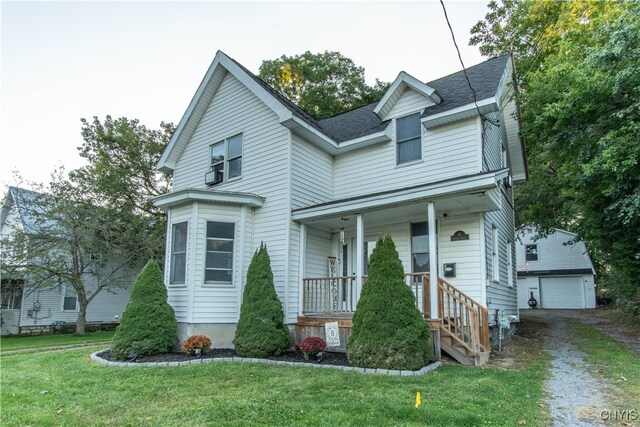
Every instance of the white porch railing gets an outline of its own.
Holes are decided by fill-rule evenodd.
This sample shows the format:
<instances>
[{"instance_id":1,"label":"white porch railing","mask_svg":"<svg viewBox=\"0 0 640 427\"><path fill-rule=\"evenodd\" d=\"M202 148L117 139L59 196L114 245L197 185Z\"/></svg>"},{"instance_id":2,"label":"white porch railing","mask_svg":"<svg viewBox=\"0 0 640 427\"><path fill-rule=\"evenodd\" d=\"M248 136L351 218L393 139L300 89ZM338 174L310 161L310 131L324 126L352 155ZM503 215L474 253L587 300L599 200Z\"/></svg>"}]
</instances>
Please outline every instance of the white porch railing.
<instances>
[{"instance_id":1,"label":"white porch railing","mask_svg":"<svg viewBox=\"0 0 640 427\"><path fill-rule=\"evenodd\" d=\"M355 311L359 297L356 293L356 276L343 276L341 277L307 278L303 279L303 314L341 314L346 315L351 314ZM405 283L410 286L414 294L416 301L416 306L422 313L425 299L424 288L423 273L405 273ZM367 276L363 276L362 283L366 282Z\"/></svg>"}]
</instances>

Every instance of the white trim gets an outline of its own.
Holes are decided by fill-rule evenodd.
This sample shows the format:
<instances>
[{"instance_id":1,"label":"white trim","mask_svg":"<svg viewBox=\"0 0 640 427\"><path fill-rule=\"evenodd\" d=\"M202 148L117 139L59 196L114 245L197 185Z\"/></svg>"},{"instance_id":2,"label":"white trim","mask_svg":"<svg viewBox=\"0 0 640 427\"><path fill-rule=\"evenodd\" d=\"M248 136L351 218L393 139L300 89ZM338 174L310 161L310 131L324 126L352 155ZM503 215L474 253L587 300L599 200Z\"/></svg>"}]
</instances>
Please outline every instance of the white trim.
<instances>
[{"instance_id":1,"label":"white trim","mask_svg":"<svg viewBox=\"0 0 640 427\"><path fill-rule=\"evenodd\" d=\"M238 288L237 307L236 314L237 316L236 321L238 321L243 297L244 287L245 283L244 282L245 275L244 268L245 263L246 227L246 215L248 207L244 204L240 209L240 225L239 250L240 256L238 270L239 268L239 282L237 288ZM235 247L235 241L234 244Z\"/></svg>"},{"instance_id":2,"label":"white trim","mask_svg":"<svg viewBox=\"0 0 640 427\"><path fill-rule=\"evenodd\" d=\"M427 129L432 128L464 118L476 116L478 108L482 113L486 113L498 111L499 107L495 100L495 96L477 101L477 108L475 103L469 103L453 109L427 116L422 118L422 124Z\"/></svg>"},{"instance_id":3,"label":"white trim","mask_svg":"<svg viewBox=\"0 0 640 427\"><path fill-rule=\"evenodd\" d=\"M187 296L188 300L187 321L189 323L193 323L195 300L195 291L197 272L196 268L197 264L198 228L199 205L196 201L192 206L191 215L191 219L187 222L187 226L192 228L188 233L187 249L191 248L191 254L187 250L187 255L185 273L185 285L187 285Z\"/></svg>"},{"instance_id":4,"label":"white trim","mask_svg":"<svg viewBox=\"0 0 640 427\"><path fill-rule=\"evenodd\" d=\"M300 235L299 242L299 251L300 255L298 284L299 288L298 297L299 295L299 300L298 315L301 316L303 315L303 306L304 300L303 295L304 291L303 286L303 280L305 276L306 262L306 225L303 223L299 223L299 231Z\"/></svg>"},{"instance_id":5,"label":"white trim","mask_svg":"<svg viewBox=\"0 0 640 427\"><path fill-rule=\"evenodd\" d=\"M363 255L364 249L364 224L363 215L360 213L356 215L356 255L355 259L356 265L356 294L358 301L361 294L363 284L362 281L364 261Z\"/></svg>"},{"instance_id":6,"label":"white trim","mask_svg":"<svg viewBox=\"0 0 640 427\"><path fill-rule=\"evenodd\" d=\"M403 90L408 87L421 94L436 104L439 104L442 100L435 89L420 81L402 70L396 78L383 97L378 103L374 109L374 113L382 119L392 110L394 102L392 105L391 99L398 91Z\"/></svg>"},{"instance_id":7,"label":"white trim","mask_svg":"<svg viewBox=\"0 0 640 427\"><path fill-rule=\"evenodd\" d=\"M487 300L487 295L486 286L488 282L487 273L486 245L485 226L485 220L484 213L480 212L478 215L480 228L480 252L479 250L481 263L480 266L480 275L482 283L481 290L481 296L482 302L487 309L489 304Z\"/></svg>"},{"instance_id":8,"label":"white trim","mask_svg":"<svg viewBox=\"0 0 640 427\"><path fill-rule=\"evenodd\" d=\"M154 203L161 209L166 211L170 207L180 204L197 201L213 203L241 205L247 205L253 207L261 207L266 199L255 194L249 193L233 192L217 190L209 190L195 189L191 188L169 193L159 196L154 199Z\"/></svg>"},{"instance_id":9,"label":"white trim","mask_svg":"<svg viewBox=\"0 0 640 427\"><path fill-rule=\"evenodd\" d=\"M430 265L429 274L430 310L431 319L438 319L438 266L436 216L435 204L432 202L427 203L427 216L429 240L429 259Z\"/></svg>"},{"instance_id":10,"label":"white trim","mask_svg":"<svg viewBox=\"0 0 640 427\"><path fill-rule=\"evenodd\" d=\"M484 163L484 157L485 155L484 150L483 131L482 124L482 120L480 116L476 116L476 124L478 152L479 153L478 158L478 173L481 173L483 171Z\"/></svg>"},{"instance_id":11,"label":"white trim","mask_svg":"<svg viewBox=\"0 0 640 427\"><path fill-rule=\"evenodd\" d=\"M304 208L293 212L292 217L293 221L300 221L325 217L330 217L334 215L352 213L379 208L385 206L439 197L456 193L494 188L499 180L508 175L508 170L501 170L480 175L476 175L426 186L420 190L412 189L405 189L386 194L374 195L356 200L347 200L317 207Z\"/></svg>"},{"instance_id":12,"label":"white trim","mask_svg":"<svg viewBox=\"0 0 640 427\"><path fill-rule=\"evenodd\" d=\"M286 199L286 214L287 218L286 225L285 256L284 284L283 289L284 294L282 303L283 305L284 321L285 325L289 323L290 306L289 305L291 299L289 294L291 287L290 280L291 276L290 272L291 264L291 251L292 223L291 219L292 201L292 173L293 164L292 159L293 155L293 141L292 132L289 130L287 137L288 141L287 156L287 176L286 180L287 192L288 197Z\"/></svg>"}]
</instances>

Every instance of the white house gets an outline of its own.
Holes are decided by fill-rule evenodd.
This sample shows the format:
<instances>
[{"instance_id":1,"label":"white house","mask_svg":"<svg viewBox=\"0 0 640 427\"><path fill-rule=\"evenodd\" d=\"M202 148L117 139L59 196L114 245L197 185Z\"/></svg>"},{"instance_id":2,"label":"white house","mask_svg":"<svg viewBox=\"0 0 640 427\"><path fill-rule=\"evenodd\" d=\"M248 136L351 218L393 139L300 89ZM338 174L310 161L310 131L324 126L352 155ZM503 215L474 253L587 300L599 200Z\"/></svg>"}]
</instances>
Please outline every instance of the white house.
<instances>
[{"instance_id":1,"label":"white house","mask_svg":"<svg viewBox=\"0 0 640 427\"><path fill-rule=\"evenodd\" d=\"M529 309L528 300L533 296L537 303L537 308L558 309L574 309L595 308L596 304L595 285L595 270L587 249L583 241L575 241L577 235L567 231L558 229L545 238L535 240L536 231L526 228L517 243L518 308Z\"/></svg>"},{"instance_id":2,"label":"white house","mask_svg":"<svg viewBox=\"0 0 640 427\"><path fill-rule=\"evenodd\" d=\"M5 277L1 278L1 301L0 314L2 335L23 334L34 334L52 331L52 325L67 324L75 324L78 314L78 302L74 288L63 283L58 287L47 289L34 289L21 277ZM0 219L0 237L3 242L17 226L24 231L35 230L38 226L33 214L39 194L34 192L14 187L10 187L3 201ZM103 290L88 305L86 318L88 327L96 324L117 323L129 299L130 292L130 288L113 288L108 292ZM95 280L90 275L86 279L88 291L95 285ZM2 247L3 253L12 248Z\"/></svg>"},{"instance_id":3,"label":"white house","mask_svg":"<svg viewBox=\"0 0 640 427\"><path fill-rule=\"evenodd\" d=\"M217 346L231 346L240 307L247 266L262 240L268 245L277 292L282 302L286 321L298 341L307 334L324 334L323 323L338 320L344 340L350 329L352 315L367 274L368 256L381 232L392 235L420 309L430 321L444 349L465 362L479 363L489 349L489 325L497 312L513 320L517 314L512 184L528 178L512 86L513 62L508 54L467 69L476 96L475 100L461 71L425 84L402 71L381 100L328 119L315 120L230 57L218 51L159 162L158 169L173 174L173 190L155 201L168 215L165 277L169 301L175 310L181 339L196 332L209 335Z\"/></svg>"}]
</instances>

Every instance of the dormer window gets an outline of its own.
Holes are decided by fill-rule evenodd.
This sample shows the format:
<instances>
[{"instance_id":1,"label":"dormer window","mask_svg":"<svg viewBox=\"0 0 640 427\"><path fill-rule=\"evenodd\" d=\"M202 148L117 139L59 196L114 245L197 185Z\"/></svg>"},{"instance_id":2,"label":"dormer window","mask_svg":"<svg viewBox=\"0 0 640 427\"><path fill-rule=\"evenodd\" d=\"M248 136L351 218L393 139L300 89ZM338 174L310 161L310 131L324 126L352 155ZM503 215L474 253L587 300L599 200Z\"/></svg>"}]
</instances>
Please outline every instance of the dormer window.
<instances>
[{"instance_id":1,"label":"dormer window","mask_svg":"<svg viewBox=\"0 0 640 427\"><path fill-rule=\"evenodd\" d=\"M237 135L210 146L211 153L211 172L207 174L207 184L210 185L221 183L227 180L241 176L242 168L242 135Z\"/></svg>"},{"instance_id":2,"label":"dormer window","mask_svg":"<svg viewBox=\"0 0 640 427\"><path fill-rule=\"evenodd\" d=\"M401 164L410 162L420 160L422 155L420 113L410 115L396 119L396 131L397 153L397 164Z\"/></svg>"}]
</instances>

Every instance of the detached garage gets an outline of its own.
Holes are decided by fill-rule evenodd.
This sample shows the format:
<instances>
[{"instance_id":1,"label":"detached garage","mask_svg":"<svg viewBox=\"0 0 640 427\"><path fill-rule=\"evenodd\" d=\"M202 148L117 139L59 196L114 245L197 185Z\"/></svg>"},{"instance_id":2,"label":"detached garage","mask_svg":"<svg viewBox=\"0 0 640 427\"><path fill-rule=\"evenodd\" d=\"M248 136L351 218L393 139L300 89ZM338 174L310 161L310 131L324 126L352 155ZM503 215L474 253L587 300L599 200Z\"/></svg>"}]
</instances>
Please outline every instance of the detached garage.
<instances>
[{"instance_id":1,"label":"detached garage","mask_svg":"<svg viewBox=\"0 0 640 427\"><path fill-rule=\"evenodd\" d=\"M532 295L537 303L537 308L554 309L574 309L595 308L596 303L595 292L595 271L584 242L575 242L576 235L561 229L544 239L534 240L535 233L528 229L521 238L517 248L518 284L518 305L520 309L529 309L528 302Z\"/></svg>"}]
</instances>

